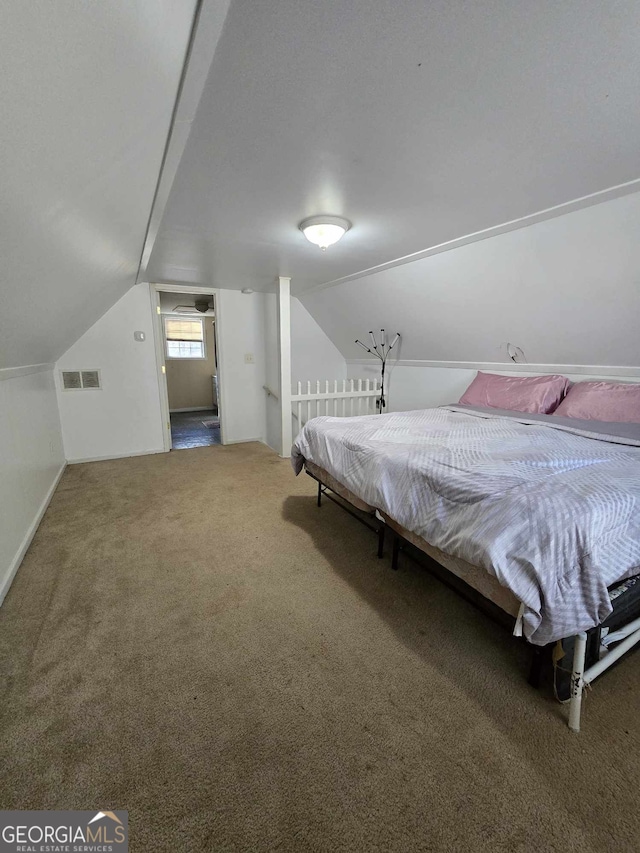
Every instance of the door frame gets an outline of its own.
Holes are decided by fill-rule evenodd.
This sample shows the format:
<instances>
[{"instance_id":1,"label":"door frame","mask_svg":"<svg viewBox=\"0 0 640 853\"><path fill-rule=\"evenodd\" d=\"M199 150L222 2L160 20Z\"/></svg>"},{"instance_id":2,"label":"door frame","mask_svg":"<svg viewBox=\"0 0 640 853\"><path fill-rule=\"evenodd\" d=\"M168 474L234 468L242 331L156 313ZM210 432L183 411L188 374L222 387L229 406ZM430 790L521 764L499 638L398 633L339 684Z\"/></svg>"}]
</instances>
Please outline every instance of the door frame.
<instances>
[{"instance_id":1,"label":"door frame","mask_svg":"<svg viewBox=\"0 0 640 853\"><path fill-rule=\"evenodd\" d=\"M164 345L164 335L162 325L162 316L160 308L160 293L193 294L199 294L213 296L215 308L214 334L216 357L216 372L218 379L218 407L220 420L221 444L225 444L225 438L227 422L223 383L220 366L223 358L220 346L219 327L220 321L220 302L217 288L199 286L156 283L150 283L149 287L153 321L154 343L160 403L163 446L165 452L169 452L172 446Z\"/></svg>"}]
</instances>

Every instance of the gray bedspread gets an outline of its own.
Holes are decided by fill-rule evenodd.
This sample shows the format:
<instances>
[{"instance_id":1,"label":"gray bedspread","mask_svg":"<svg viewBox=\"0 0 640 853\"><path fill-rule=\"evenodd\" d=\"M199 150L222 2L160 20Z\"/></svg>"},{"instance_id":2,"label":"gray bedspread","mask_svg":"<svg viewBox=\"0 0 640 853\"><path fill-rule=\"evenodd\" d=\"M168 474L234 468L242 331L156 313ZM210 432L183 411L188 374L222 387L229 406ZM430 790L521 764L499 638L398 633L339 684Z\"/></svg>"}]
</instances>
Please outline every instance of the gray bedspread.
<instances>
[{"instance_id":1,"label":"gray bedspread","mask_svg":"<svg viewBox=\"0 0 640 853\"><path fill-rule=\"evenodd\" d=\"M442 551L484 568L514 593L524 606L523 629L528 640L539 645L597 626L612 610L606 587L640 571L640 425L616 425L453 406L418 411L350 418L319 417L308 422L295 440L292 452L293 467L298 474L306 458L323 468L354 493Z\"/></svg>"}]
</instances>

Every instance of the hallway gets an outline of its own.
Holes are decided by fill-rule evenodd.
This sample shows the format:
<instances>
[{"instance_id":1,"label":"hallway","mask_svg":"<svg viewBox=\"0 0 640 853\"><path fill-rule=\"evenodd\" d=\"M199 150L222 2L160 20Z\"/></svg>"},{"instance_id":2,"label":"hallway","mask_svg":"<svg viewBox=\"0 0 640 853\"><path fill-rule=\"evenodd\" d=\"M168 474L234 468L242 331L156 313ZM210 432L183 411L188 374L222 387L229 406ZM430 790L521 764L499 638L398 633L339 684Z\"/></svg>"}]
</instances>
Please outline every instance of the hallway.
<instances>
[{"instance_id":1,"label":"hallway","mask_svg":"<svg viewBox=\"0 0 640 853\"><path fill-rule=\"evenodd\" d=\"M203 446L221 445L220 421L216 411L212 409L186 412L176 412L170 414L172 445L172 450L185 449Z\"/></svg>"}]
</instances>

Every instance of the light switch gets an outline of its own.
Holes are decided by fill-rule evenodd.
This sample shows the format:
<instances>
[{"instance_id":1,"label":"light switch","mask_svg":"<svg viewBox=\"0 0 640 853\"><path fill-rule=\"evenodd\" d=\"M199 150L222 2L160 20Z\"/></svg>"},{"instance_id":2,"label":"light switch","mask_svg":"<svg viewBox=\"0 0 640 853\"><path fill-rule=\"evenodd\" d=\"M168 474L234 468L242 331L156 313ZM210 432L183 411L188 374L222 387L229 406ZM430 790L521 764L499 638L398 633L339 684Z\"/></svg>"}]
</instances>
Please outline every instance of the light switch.
<instances>
[{"instance_id":1,"label":"light switch","mask_svg":"<svg viewBox=\"0 0 640 853\"><path fill-rule=\"evenodd\" d=\"M144 331L134 331L134 340L140 342L144 342L146 338L146 335Z\"/></svg>"},{"instance_id":2,"label":"light switch","mask_svg":"<svg viewBox=\"0 0 640 853\"><path fill-rule=\"evenodd\" d=\"M246 365L247 364L254 364L255 362L255 358L253 353L245 353L244 360Z\"/></svg>"}]
</instances>

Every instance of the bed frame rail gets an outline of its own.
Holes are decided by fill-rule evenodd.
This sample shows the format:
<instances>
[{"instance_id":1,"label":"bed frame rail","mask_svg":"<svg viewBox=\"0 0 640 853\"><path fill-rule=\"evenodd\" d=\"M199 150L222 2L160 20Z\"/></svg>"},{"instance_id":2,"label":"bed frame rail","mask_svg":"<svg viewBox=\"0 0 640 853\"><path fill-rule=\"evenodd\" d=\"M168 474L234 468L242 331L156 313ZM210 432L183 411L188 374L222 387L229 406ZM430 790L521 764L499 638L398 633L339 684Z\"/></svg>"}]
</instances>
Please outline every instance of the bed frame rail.
<instances>
[{"instance_id":1,"label":"bed frame rail","mask_svg":"<svg viewBox=\"0 0 640 853\"><path fill-rule=\"evenodd\" d=\"M345 498L335 493L309 471L305 470L307 475L317 482L318 486L317 495L317 506L321 508L323 495L332 501L350 515L374 532L375 532L378 538L378 545L377 554L378 558L382 558L384 553L385 531L386 526L382 520L378 519L375 515L366 513L348 503Z\"/></svg>"},{"instance_id":2,"label":"bed frame rail","mask_svg":"<svg viewBox=\"0 0 640 853\"><path fill-rule=\"evenodd\" d=\"M587 669L585 667L587 640L587 632L582 632L576 635L575 640L569 714L569 728L576 733L580 732L582 697L584 689L605 671L640 642L640 618L636 618L606 637L604 643L609 644L620 641L613 649L605 651L597 662Z\"/></svg>"}]
</instances>

